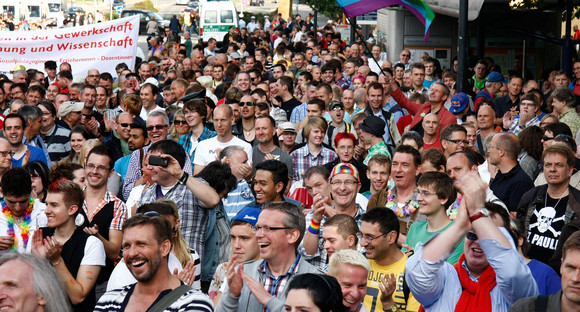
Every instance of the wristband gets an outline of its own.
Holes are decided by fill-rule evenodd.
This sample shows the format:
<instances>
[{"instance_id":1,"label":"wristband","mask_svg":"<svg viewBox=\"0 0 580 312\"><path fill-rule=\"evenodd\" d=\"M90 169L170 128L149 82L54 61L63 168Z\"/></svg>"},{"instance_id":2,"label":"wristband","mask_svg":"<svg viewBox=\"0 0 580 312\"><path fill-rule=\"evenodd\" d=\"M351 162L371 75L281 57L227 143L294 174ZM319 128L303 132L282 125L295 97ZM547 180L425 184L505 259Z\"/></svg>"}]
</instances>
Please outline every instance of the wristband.
<instances>
[{"instance_id":1,"label":"wristband","mask_svg":"<svg viewBox=\"0 0 580 312\"><path fill-rule=\"evenodd\" d=\"M184 171L182 176L179 180L182 184L186 184L187 180L189 176L189 174L188 173Z\"/></svg>"},{"instance_id":2,"label":"wristband","mask_svg":"<svg viewBox=\"0 0 580 312\"><path fill-rule=\"evenodd\" d=\"M54 266L58 265L61 261L62 263L63 258L62 257L55 263L51 261L51 264Z\"/></svg>"},{"instance_id":3,"label":"wristband","mask_svg":"<svg viewBox=\"0 0 580 312\"><path fill-rule=\"evenodd\" d=\"M309 232L316 235L320 233L320 222L316 222L313 218L308 229Z\"/></svg>"}]
</instances>

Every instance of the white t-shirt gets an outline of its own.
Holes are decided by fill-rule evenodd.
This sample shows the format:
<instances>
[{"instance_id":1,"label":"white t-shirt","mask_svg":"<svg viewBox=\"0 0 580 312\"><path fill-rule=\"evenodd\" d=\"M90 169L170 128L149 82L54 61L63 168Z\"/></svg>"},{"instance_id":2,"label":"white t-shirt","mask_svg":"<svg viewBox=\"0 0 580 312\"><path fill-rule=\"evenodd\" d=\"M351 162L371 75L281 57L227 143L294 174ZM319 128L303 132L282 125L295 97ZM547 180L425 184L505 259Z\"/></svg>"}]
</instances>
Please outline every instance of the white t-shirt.
<instances>
[{"instance_id":1,"label":"white t-shirt","mask_svg":"<svg viewBox=\"0 0 580 312\"><path fill-rule=\"evenodd\" d=\"M96 237L91 235L87 239L84 250L84 255L81 261L80 265L89 265L104 266L106 265L105 261L106 257L104 246L102 242Z\"/></svg>"},{"instance_id":2,"label":"white t-shirt","mask_svg":"<svg viewBox=\"0 0 580 312\"><path fill-rule=\"evenodd\" d=\"M245 150L248 157L248 163L252 162L252 155L253 151L252 146L248 143L234 136L230 141L224 143L217 140L217 136L209 139L199 142L198 147L197 145L194 161L193 160L194 165L198 165L205 166L211 162L216 160L220 153L224 148L229 146L236 145L241 147Z\"/></svg>"},{"instance_id":3,"label":"white t-shirt","mask_svg":"<svg viewBox=\"0 0 580 312\"><path fill-rule=\"evenodd\" d=\"M32 248L32 238L33 234L38 228L42 227L46 227L47 223L47 219L45 213L46 205L39 200L35 200L33 205L33 209L31 215L31 221L29 227L29 238L27 246L25 248L21 235L21 230L19 226L14 225L14 233L17 240L17 252L31 252ZM8 236L8 220L5 214L0 211L0 236ZM3 252L9 251L9 249L5 250L0 250L0 254Z\"/></svg>"}]
</instances>

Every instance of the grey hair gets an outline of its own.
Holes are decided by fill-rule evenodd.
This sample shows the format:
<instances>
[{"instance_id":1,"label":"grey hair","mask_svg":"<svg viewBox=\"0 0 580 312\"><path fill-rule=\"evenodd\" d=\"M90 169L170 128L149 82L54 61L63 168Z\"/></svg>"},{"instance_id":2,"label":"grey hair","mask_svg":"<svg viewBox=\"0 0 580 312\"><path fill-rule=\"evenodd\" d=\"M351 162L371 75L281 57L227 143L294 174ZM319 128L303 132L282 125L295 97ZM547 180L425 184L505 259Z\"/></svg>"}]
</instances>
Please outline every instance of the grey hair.
<instances>
[{"instance_id":1,"label":"grey hair","mask_svg":"<svg viewBox=\"0 0 580 312\"><path fill-rule=\"evenodd\" d=\"M18 98L17 99L13 99L10 104L9 107L12 108L12 105L15 104L21 104L25 105L25 103L22 99Z\"/></svg>"},{"instance_id":2,"label":"grey hair","mask_svg":"<svg viewBox=\"0 0 580 312\"><path fill-rule=\"evenodd\" d=\"M497 133L491 133L486 137L484 141L483 148L484 155L488 153L487 152L491 144L491 142L493 138L496 134Z\"/></svg>"},{"instance_id":3,"label":"grey hair","mask_svg":"<svg viewBox=\"0 0 580 312\"><path fill-rule=\"evenodd\" d=\"M13 77L15 78L19 76L20 75L25 75L28 79L28 75L26 71L24 70L18 70L13 72Z\"/></svg>"},{"instance_id":4,"label":"grey hair","mask_svg":"<svg viewBox=\"0 0 580 312\"><path fill-rule=\"evenodd\" d=\"M28 120L34 121L35 120L40 117L42 117L43 112L42 111L39 107L32 105L24 105L18 110L18 114L22 116L27 122L28 124Z\"/></svg>"},{"instance_id":5,"label":"grey hair","mask_svg":"<svg viewBox=\"0 0 580 312\"><path fill-rule=\"evenodd\" d=\"M262 210L270 210L279 211L286 214L285 220L283 221L284 227L288 227L292 230L295 229L299 231L300 235L298 239L295 244L295 247L297 250L304 236L305 228L305 219L299 207L289 202L283 201L278 202L267 202L262 206Z\"/></svg>"},{"instance_id":6,"label":"grey hair","mask_svg":"<svg viewBox=\"0 0 580 312\"><path fill-rule=\"evenodd\" d=\"M60 279L55 270L47 261L32 254L22 253L10 252L0 256L0 266L1 266L10 261L22 261L29 265L32 269L31 283L32 283L35 293L46 301L45 309L46 312L71 312L72 310L68 301L68 297L60 280Z\"/></svg>"},{"instance_id":7,"label":"grey hair","mask_svg":"<svg viewBox=\"0 0 580 312\"><path fill-rule=\"evenodd\" d=\"M169 118L165 112L158 110L150 113L147 118L147 121L152 118L155 117L163 117L165 126L166 125L169 125Z\"/></svg>"},{"instance_id":8,"label":"grey hair","mask_svg":"<svg viewBox=\"0 0 580 312\"><path fill-rule=\"evenodd\" d=\"M231 145L226 147L220 152L219 157L220 161L224 161L222 160L226 157L230 158L238 151L244 152L245 154L245 150L241 147L236 145Z\"/></svg>"}]
</instances>

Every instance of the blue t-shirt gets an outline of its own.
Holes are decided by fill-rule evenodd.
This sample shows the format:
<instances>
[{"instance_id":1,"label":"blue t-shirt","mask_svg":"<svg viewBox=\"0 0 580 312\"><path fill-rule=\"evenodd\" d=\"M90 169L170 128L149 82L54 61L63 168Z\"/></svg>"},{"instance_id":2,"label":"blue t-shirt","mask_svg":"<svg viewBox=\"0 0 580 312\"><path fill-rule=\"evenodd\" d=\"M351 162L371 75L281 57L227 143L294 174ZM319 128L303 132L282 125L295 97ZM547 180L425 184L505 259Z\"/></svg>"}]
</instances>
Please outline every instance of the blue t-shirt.
<instances>
[{"instance_id":1,"label":"blue t-shirt","mask_svg":"<svg viewBox=\"0 0 580 312\"><path fill-rule=\"evenodd\" d=\"M26 144L28 148L29 151L30 149L30 159L28 163L38 160L43 161L48 167L48 163L44 152L42 149ZM22 163L23 159L27 156L25 154L18 160L13 157L11 159L12 167L22 167Z\"/></svg>"},{"instance_id":2,"label":"blue t-shirt","mask_svg":"<svg viewBox=\"0 0 580 312\"><path fill-rule=\"evenodd\" d=\"M128 168L128 167L130 160L131 154L128 155L123 157L119 159L115 162L114 167L115 172L119 174L121 176L121 180L124 181Z\"/></svg>"},{"instance_id":3,"label":"blue t-shirt","mask_svg":"<svg viewBox=\"0 0 580 312\"><path fill-rule=\"evenodd\" d=\"M527 264L530 269L533 277L539 289L540 295L548 296L557 292L561 290L561 279L557 273L549 266L538 260L533 259Z\"/></svg>"}]
</instances>

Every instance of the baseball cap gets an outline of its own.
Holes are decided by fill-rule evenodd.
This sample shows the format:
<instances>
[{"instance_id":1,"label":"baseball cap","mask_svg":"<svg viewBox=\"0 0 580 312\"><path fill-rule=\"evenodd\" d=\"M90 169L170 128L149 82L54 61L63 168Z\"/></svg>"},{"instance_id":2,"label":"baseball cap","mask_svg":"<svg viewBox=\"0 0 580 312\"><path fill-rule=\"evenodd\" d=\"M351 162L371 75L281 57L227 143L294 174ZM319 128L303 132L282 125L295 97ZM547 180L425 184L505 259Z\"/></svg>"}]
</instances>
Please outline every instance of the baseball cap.
<instances>
[{"instance_id":1,"label":"baseball cap","mask_svg":"<svg viewBox=\"0 0 580 312\"><path fill-rule=\"evenodd\" d=\"M61 118L64 117L72 112L81 112L84 106L84 102L65 101L67 102L63 102L59 108L58 113Z\"/></svg>"},{"instance_id":2,"label":"baseball cap","mask_svg":"<svg viewBox=\"0 0 580 312\"><path fill-rule=\"evenodd\" d=\"M507 83L508 81L504 78L502 74L498 72L492 72L487 76L486 80L489 82L498 82Z\"/></svg>"},{"instance_id":3,"label":"baseball cap","mask_svg":"<svg viewBox=\"0 0 580 312\"><path fill-rule=\"evenodd\" d=\"M20 64L19 64L15 65L15 66L11 72L14 72L20 70L26 70L25 66Z\"/></svg>"},{"instance_id":4,"label":"baseball cap","mask_svg":"<svg viewBox=\"0 0 580 312\"><path fill-rule=\"evenodd\" d=\"M252 225L253 226L255 226L258 220L258 218L262 210L258 208L250 207L246 207L241 210L240 210L236 216L232 218L232 221L238 220L246 222Z\"/></svg>"},{"instance_id":5,"label":"baseball cap","mask_svg":"<svg viewBox=\"0 0 580 312\"><path fill-rule=\"evenodd\" d=\"M141 88L144 84L149 83L156 86L157 87L159 87L159 83L158 80L153 77L151 77L147 78L141 85L140 83Z\"/></svg>"},{"instance_id":6,"label":"baseball cap","mask_svg":"<svg viewBox=\"0 0 580 312\"><path fill-rule=\"evenodd\" d=\"M286 132L292 132L297 133L295 125L291 122L285 122L281 124L280 123L280 127Z\"/></svg>"},{"instance_id":7,"label":"baseball cap","mask_svg":"<svg viewBox=\"0 0 580 312\"><path fill-rule=\"evenodd\" d=\"M340 107L344 109L344 106L342 102L338 101L332 101L329 105L329 109L332 110L336 107Z\"/></svg>"},{"instance_id":8,"label":"baseball cap","mask_svg":"<svg viewBox=\"0 0 580 312\"><path fill-rule=\"evenodd\" d=\"M229 55L233 58L231 59L241 59L241 55L238 52L234 51Z\"/></svg>"},{"instance_id":9,"label":"baseball cap","mask_svg":"<svg viewBox=\"0 0 580 312\"><path fill-rule=\"evenodd\" d=\"M449 109L450 112L454 114L457 113L461 112L466 109L469 104L469 99L467 95L465 93L461 92L453 96L451 100L451 105Z\"/></svg>"},{"instance_id":10,"label":"baseball cap","mask_svg":"<svg viewBox=\"0 0 580 312\"><path fill-rule=\"evenodd\" d=\"M335 165L331 172L329 179L329 181L331 181L333 177L339 174L348 174L352 176L358 181L359 181L360 183L358 170L350 163L337 163L339 164Z\"/></svg>"}]
</instances>

